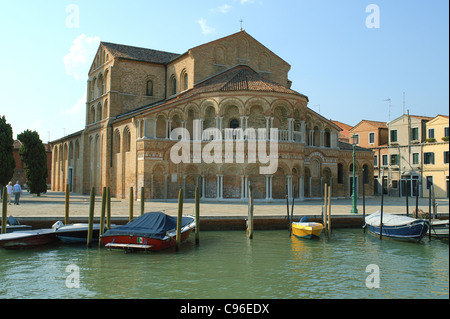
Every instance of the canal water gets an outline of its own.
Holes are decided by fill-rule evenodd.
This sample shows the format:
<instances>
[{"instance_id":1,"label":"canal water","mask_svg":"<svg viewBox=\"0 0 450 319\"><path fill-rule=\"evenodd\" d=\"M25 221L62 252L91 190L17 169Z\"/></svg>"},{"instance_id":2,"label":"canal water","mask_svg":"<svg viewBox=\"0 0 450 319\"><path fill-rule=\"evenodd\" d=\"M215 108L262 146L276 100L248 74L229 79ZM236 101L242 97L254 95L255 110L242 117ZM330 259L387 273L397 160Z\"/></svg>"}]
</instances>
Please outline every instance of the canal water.
<instances>
[{"instance_id":1,"label":"canal water","mask_svg":"<svg viewBox=\"0 0 450 319\"><path fill-rule=\"evenodd\" d=\"M60 244L31 250L0 250L0 298L149 298L204 299L215 298L236 299L257 299L364 298L422 298L449 299L449 246L447 241L424 239L420 244L379 239L358 229L336 229L329 239L323 234L319 240L304 240L289 237L287 231L256 231L252 240L247 239L245 231L202 232L200 246L196 248L193 234L178 253L173 250L159 252L126 254L122 251L95 248L87 249L83 246L69 246Z\"/></svg>"}]
</instances>

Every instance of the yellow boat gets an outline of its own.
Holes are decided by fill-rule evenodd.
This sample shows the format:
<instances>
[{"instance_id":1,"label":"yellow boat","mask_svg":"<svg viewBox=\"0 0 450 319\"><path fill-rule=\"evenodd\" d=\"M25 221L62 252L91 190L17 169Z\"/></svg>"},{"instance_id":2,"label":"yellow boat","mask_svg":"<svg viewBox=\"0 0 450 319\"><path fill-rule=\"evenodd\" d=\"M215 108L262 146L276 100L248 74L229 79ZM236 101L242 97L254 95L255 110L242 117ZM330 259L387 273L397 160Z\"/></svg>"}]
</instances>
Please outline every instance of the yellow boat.
<instances>
[{"instance_id":1,"label":"yellow boat","mask_svg":"<svg viewBox=\"0 0 450 319\"><path fill-rule=\"evenodd\" d=\"M323 226L321 223L311 222L293 222L292 225L292 233L297 237L301 238L312 239L316 237L320 237L321 231L322 233Z\"/></svg>"}]
</instances>

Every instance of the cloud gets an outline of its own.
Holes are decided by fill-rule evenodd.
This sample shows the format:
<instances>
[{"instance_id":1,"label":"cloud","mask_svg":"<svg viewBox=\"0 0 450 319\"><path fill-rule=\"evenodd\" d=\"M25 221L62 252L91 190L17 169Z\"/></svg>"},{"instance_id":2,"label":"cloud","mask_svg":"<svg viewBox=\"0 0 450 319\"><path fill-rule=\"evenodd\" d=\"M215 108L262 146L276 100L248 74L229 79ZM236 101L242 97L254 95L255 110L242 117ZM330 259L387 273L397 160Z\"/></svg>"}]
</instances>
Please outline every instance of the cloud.
<instances>
[{"instance_id":1,"label":"cloud","mask_svg":"<svg viewBox=\"0 0 450 319\"><path fill-rule=\"evenodd\" d=\"M240 3L243 5L247 3L254 3L254 0L240 0Z\"/></svg>"},{"instance_id":2,"label":"cloud","mask_svg":"<svg viewBox=\"0 0 450 319\"><path fill-rule=\"evenodd\" d=\"M92 60L99 45L100 39L98 36L90 37L85 34L81 34L74 40L68 54L64 55L63 61L65 68L66 74L73 76L76 80L83 79L87 77L88 70L87 70Z\"/></svg>"},{"instance_id":3,"label":"cloud","mask_svg":"<svg viewBox=\"0 0 450 319\"><path fill-rule=\"evenodd\" d=\"M216 12L220 13L225 14L229 12L232 8L232 6L227 4L225 4L216 8L211 9L210 11L213 13L218 13Z\"/></svg>"},{"instance_id":4,"label":"cloud","mask_svg":"<svg viewBox=\"0 0 450 319\"><path fill-rule=\"evenodd\" d=\"M206 24L208 22L203 18L200 19L196 22L199 23L200 26L202 30L202 34L207 35L215 33L215 29L211 27Z\"/></svg>"},{"instance_id":5,"label":"cloud","mask_svg":"<svg viewBox=\"0 0 450 319\"><path fill-rule=\"evenodd\" d=\"M78 100L74 105L67 109L66 109L65 113L71 116L72 117L82 115L84 114L86 103L87 93L85 92L82 97L78 99Z\"/></svg>"}]
</instances>

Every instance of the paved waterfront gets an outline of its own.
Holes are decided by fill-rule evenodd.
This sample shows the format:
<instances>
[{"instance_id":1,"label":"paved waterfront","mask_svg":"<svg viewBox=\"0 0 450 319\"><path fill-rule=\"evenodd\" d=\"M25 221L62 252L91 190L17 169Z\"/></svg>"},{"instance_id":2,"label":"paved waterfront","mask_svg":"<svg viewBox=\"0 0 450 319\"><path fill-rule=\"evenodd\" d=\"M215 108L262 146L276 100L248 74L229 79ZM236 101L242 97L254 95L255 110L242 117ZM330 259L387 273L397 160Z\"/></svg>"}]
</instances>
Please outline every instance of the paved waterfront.
<instances>
[{"instance_id":1,"label":"paved waterfront","mask_svg":"<svg viewBox=\"0 0 450 319\"><path fill-rule=\"evenodd\" d=\"M30 217L34 218L47 217L64 217L65 207L64 203L65 197L63 192L49 192L38 197L34 195L24 192L21 198L20 205L8 205L7 215L17 217ZM205 200L201 202L201 216L216 217L224 217L247 216L248 212L247 202L238 202ZM286 201L278 200L270 203L263 201L255 201L254 213L255 217L276 216L286 216ZM88 217L89 211L89 195L70 194L70 217ZM295 201L294 215L321 215L323 200L315 200ZM178 203L174 200L170 201L153 201L145 201L145 212L164 210L170 215L176 215ZM384 197L384 213L406 213L405 198L393 197ZM111 203L112 217L129 217L129 200L112 198ZM350 215L351 205L351 199L331 199L332 215ZM366 214L372 213L380 209L381 197L376 197L366 198ZM439 213L449 214L449 199L437 199ZM184 200L184 214L194 214L194 200ZM96 196L95 217L100 216L101 208L101 196ZM419 208L428 212L428 198L419 198ZM134 201L134 216L140 215L140 201ZM415 198L409 198L409 210L410 214L415 208ZM362 197L358 201L359 214L362 215Z\"/></svg>"}]
</instances>

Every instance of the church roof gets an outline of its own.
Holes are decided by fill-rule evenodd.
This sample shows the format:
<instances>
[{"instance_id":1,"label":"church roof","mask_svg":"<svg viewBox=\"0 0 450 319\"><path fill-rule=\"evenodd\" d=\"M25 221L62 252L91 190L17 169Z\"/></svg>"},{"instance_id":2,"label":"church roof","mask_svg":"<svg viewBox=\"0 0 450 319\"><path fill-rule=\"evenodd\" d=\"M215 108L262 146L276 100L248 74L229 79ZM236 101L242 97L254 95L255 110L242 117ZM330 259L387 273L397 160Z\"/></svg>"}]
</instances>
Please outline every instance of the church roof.
<instances>
[{"instance_id":1,"label":"church roof","mask_svg":"<svg viewBox=\"0 0 450 319\"><path fill-rule=\"evenodd\" d=\"M214 92L248 91L274 92L279 93L285 93L298 95L308 98L302 94L271 81L267 80L261 75L255 71L250 67L246 65L238 65L197 83L192 89L180 94L179 97L182 98L201 93Z\"/></svg>"},{"instance_id":2,"label":"church roof","mask_svg":"<svg viewBox=\"0 0 450 319\"><path fill-rule=\"evenodd\" d=\"M195 84L193 88L188 90L168 99L143 106L134 110L129 111L117 116L118 119L135 113L140 112L157 107L163 107L169 105L173 102L189 98L201 93L220 92L247 91L271 92L292 94L307 98L309 97L276 83L268 81L250 67L246 65L238 65L231 68Z\"/></svg>"},{"instance_id":3,"label":"church roof","mask_svg":"<svg viewBox=\"0 0 450 319\"><path fill-rule=\"evenodd\" d=\"M125 45L106 42L101 42L102 45L115 57L132 60L154 63L161 64L166 64L180 55L180 54L173 53L144 48Z\"/></svg>"}]
</instances>

